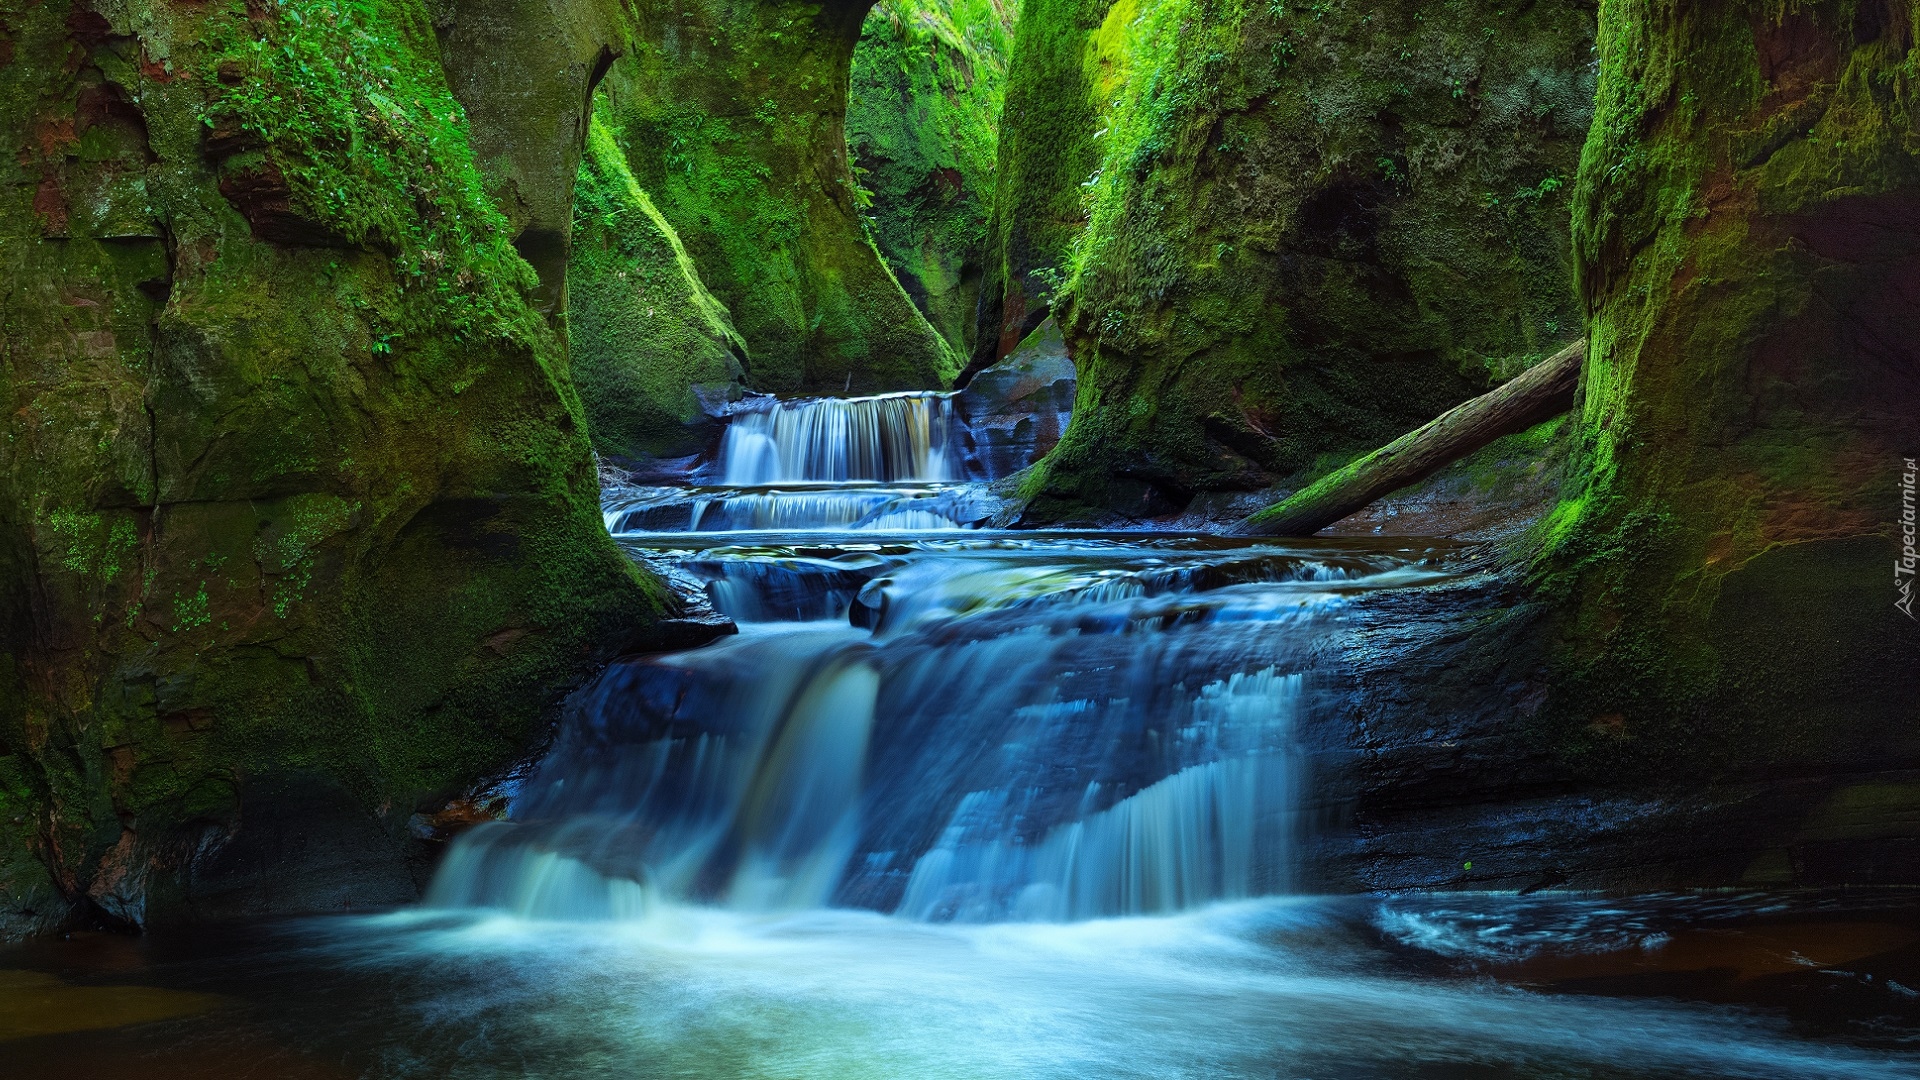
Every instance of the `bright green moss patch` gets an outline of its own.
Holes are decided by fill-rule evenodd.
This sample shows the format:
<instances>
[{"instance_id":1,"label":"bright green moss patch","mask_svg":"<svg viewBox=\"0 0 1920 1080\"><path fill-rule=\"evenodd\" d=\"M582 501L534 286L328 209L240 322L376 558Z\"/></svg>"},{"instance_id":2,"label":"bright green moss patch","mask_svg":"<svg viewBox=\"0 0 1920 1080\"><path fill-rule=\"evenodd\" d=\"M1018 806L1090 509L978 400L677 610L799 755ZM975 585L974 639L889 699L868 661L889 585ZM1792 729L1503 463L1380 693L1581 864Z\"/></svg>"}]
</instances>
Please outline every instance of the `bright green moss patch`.
<instances>
[{"instance_id":1,"label":"bright green moss patch","mask_svg":"<svg viewBox=\"0 0 1920 1080\"><path fill-rule=\"evenodd\" d=\"M1910 221L1920 190L1912 96L1920 7L1838 2L1781 6L1726 4L1678 18L1662 6L1630 0L1602 8L1598 114L1583 156L1573 224L1581 287L1591 312L1591 344L1567 496L1539 533L1538 584L1563 612L1556 661L1563 690L1550 716L1551 739L1604 769L1625 759L1658 768L1780 769L1788 761L1886 759L1915 752L1911 705L1880 689L1920 681L1920 629L1893 611L1886 556L1894 473L1916 434L1920 395L1890 371L1919 362L1910 301L1895 283L1920 273L1920 243L1889 221Z\"/></svg>"},{"instance_id":2,"label":"bright green moss patch","mask_svg":"<svg viewBox=\"0 0 1920 1080\"><path fill-rule=\"evenodd\" d=\"M706 449L700 393L718 402L738 394L745 348L725 307L706 289L678 237L634 179L609 130L596 120L591 129L576 191L574 245L569 267L571 359L593 441L600 454L629 459L687 455Z\"/></svg>"},{"instance_id":3,"label":"bright green moss patch","mask_svg":"<svg viewBox=\"0 0 1920 1080\"><path fill-rule=\"evenodd\" d=\"M846 129L865 217L878 248L906 290L957 354L971 353L980 278L983 271L1004 81L1017 7L1001 0L884 0L868 14L853 59Z\"/></svg>"},{"instance_id":4,"label":"bright green moss patch","mask_svg":"<svg viewBox=\"0 0 1920 1080\"><path fill-rule=\"evenodd\" d=\"M849 73L864 8L821 8L795 2L702 1L644 13L632 52L614 62L607 75L604 105L596 112L627 159L634 178L681 240L706 286L727 308L749 354L747 381L756 389L781 392L869 392L942 386L955 375L959 361L909 299L865 233L858 211L857 185L847 159L845 121Z\"/></svg>"},{"instance_id":5,"label":"bright green moss patch","mask_svg":"<svg viewBox=\"0 0 1920 1080\"><path fill-rule=\"evenodd\" d=\"M422 5L392 0L266 0L263 19L218 22L198 74L215 91L206 118L216 144L239 149L224 165L228 178L270 169L283 177L297 212L345 242L389 251L403 297L458 334L525 332L523 293L535 284L530 270L514 251L504 217L487 196L466 136L464 112L445 84L432 31Z\"/></svg>"}]
</instances>

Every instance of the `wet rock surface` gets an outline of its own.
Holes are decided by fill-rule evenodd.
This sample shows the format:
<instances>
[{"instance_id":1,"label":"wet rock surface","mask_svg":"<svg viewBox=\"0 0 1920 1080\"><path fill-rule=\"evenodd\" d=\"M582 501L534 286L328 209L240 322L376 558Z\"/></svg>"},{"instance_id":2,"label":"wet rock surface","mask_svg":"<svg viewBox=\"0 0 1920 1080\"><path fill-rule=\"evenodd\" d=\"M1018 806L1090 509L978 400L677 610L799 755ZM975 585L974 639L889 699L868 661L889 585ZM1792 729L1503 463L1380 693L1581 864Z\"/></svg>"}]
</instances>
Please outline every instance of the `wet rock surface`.
<instances>
[{"instance_id":1,"label":"wet rock surface","mask_svg":"<svg viewBox=\"0 0 1920 1080\"><path fill-rule=\"evenodd\" d=\"M1006 357L973 375L955 396L956 413L964 424L968 441L967 473L972 479L1000 480L1039 460L1057 445L1069 422L1076 392L1076 373L1056 324L1047 320Z\"/></svg>"},{"instance_id":2,"label":"wet rock surface","mask_svg":"<svg viewBox=\"0 0 1920 1080\"><path fill-rule=\"evenodd\" d=\"M1550 682L1542 610L1530 601L1517 573L1496 566L1457 582L1361 598L1351 607L1346 629L1320 653L1329 705L1308 729L1323 831L1315 860L1328 887L1375 889L1647 889L1909 884L1920 879L1920 762L1826 751L1796 766L1704 772L1683 759L1664 770L1612 771L1607 761L1569 754L1542 716Z\"/></svg>"}]
</instances>

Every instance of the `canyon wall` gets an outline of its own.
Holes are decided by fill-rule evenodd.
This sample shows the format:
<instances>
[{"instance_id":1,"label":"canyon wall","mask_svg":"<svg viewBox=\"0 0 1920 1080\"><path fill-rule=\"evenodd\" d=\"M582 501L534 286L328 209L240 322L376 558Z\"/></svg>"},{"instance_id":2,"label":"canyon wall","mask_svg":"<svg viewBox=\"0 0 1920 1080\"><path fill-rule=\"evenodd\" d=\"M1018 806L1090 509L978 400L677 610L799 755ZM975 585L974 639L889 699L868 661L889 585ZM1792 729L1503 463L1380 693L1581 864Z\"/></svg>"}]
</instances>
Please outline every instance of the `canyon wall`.
<instances>
[{"instance_id":1,"label":"canyon wall","mask_svg":"<svg viewBox=\"0 0 1920 1080\"><path fill-rule=\"evenodd\" d=\"M1238 3L1233 0L1042 1L1024 9L1009 79L996 210L997 303L984 301L978 341L1003 351L1051 309L1080 370L1079 414L1066 439L1027 483L1029 521L1177 512L1199 492L1255 489L1339 455L1381 444L1548 353L1580 332L1567 244L1569 190L1592 108L1592 11L1573 1L1511 7L1466 3L1416 9Z\"/></svg>"},{"instance_id":2,"label":"canyon wall","mask_svg":"<svg viewBox=\"0 0 1920 1080\"><path fill-rule=\"evenodd\" d=\"M747 349L747 384L764 391L832 393L938 388L953 379L959 361L907 296L865 233L858 214L855 180L847 159L845 121L852 56L871 0L809 4L784 0L703 0L697 3L645 4L633 13L633 38L628 52L611 63L596 110L640 186L679 237L705 285L727 309Z\"/></svg>"},{"instance_id":3,"label":"canyon wall","mask_svg":"<svg viewBox=\"0 0 1920 1080\"><path fill-rule=\"evenodd\" d=\"M1628 0L1603 10L1601 92L1575 204L1574 243L1592 338L1566 495L1544 527L1543 594L1563 613L1557 656L1562 686L1551 709L1557 740L1615 768L1707 767L1775 772L1920 768L1920 625L1900 608L1903 494L1920 441L1920 116L1914 105L1920 6L1871 0L1778 6L1722 0L1674 6ZM1880 794L1920 813L1920 784Z\"/></svg>"},{"instance_id":4,"label":"canyon wall","mask_svg":"<svg viewBox=\"0 0 1920 1080\"><path fill-rule=\"evenodd\" d=\"M671 601L605 537L586 432L555 323L565 286L538 273L542 251L564 241L594 58L609 46L518 12L536 32L503 60L521 75L443 60L443 41L459 47L463 13L401 0L101 5L55 1L0 14L0 199L0 379L0 831L6 932L47 929L79 914L123 923L246 910L306 910L411 897L431 816L472 783L529 751L553 697L606 656L659 638ZM556 77L565 108L541 119L489 99L490 88L529 86ZM488 125L502 116L548 133L536 148Z\"/></svg>"},{"instance_id":5,"label":"canyon wall","mask_svg":"<svg viewBox=\"0 0 1920 1080\"><path fill-rule=\"evenodd\" d=\"M853 61L847 127L865 217L876 244L906 291L959 357L971 354L993 192L1001 102L1017 7L1006 0L882 0L867 16Z\"/></svg>"}]
</instances>

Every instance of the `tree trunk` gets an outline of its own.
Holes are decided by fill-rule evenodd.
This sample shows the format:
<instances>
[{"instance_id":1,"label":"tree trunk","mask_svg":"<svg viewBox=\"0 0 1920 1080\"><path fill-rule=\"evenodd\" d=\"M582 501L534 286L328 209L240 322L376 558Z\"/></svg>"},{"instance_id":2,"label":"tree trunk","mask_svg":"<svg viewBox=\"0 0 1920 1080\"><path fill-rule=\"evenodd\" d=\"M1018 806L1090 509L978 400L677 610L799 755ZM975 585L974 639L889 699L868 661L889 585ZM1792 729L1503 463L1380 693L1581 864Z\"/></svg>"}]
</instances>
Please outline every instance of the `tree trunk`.
<instances>
[{"instance_id":1,"label":"tree trunk","mask_svg":"<svg viewBox=\"0 0 1920 1080\"><path fill-rule=\"evenodd\" d=\"M1586 344L1583 338L1501 386L1456 407L1427 424L1242 521L1233 531L1243 534L1275 536L1308 536L1362 509L1386 494L1420 481L1506 435L1516 433L1569 410L1574 405Z\"/></svg>"}]
</instances>

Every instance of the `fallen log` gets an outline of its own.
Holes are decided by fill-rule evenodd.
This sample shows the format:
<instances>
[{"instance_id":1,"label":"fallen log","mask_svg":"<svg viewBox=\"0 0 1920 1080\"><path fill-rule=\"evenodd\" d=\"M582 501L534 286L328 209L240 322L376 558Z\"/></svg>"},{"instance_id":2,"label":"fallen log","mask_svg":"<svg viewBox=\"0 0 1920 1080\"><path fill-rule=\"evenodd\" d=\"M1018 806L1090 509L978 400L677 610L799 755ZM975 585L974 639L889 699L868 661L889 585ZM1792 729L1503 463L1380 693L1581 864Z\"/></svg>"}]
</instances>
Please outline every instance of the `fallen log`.
<instances>
[{"instance_id":1,"label":"fallen log","mask_svg":"<svg viewBox=\"0 0 1920 1080\"><path fill-rule=\"evenodd\" d=\"M1418 482L1504 436L1519 432L1573 408L1587 344L1583 338L1491 391L1455 407L1416 430L1338 470L1285 499L1242 520L1232 531L1243 535L1308 536L1360 510L1385 495Z\"/></svg>"}]
</instances>

